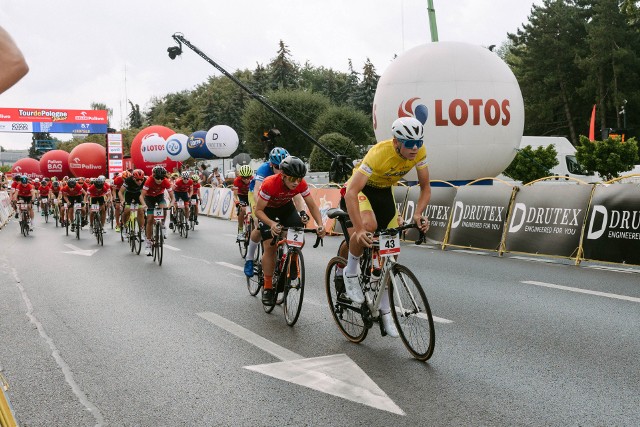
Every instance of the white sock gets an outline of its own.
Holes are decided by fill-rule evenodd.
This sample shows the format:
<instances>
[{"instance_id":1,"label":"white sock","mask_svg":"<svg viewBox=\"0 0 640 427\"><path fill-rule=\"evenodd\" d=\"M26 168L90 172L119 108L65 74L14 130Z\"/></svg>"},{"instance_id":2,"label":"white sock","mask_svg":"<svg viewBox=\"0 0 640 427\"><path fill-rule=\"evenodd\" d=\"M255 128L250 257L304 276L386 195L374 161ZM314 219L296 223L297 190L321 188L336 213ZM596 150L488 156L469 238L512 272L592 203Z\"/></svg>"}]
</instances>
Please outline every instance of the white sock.
<instances>
[{"instance_id":1,"label":"white sock","mask_svg":"<svg viewBox=\"0 0 640 427\"><path fill-rule=\"evenodd\" d=\"M379 306L380 311L382 314L386 314L390 312L390 306L389 295L387 291L385 289L381 298L380 307Z\"/></svg>"},{"instance_id":2,"label":"white sock","mask_svg":"<svg viewBox=\"0 0 640 427\"><path fill-rule=\"evenodd\" d=\"M253 260L255 257L255 252L259 244L259 242L254 242L254 241L250 239L249 244L247 251L247 253L245 259L248 260Z\"/></svg>"},{"instance_id":3,"label":"white sock","mask_svg":"<svg viewBox=\"0 0 640 427\"><path fill-rule=\"evenodd\" d=\"M348 261L346 266L344 269L344 275L351 277L357 276L357 271L360 258L360 256L355 256L349 251L348 257Z\"/></svg>"},{"instance_id":4,"label":"white sock","mask_svg":"<svg viewBox=\"0 0 640 427\"><path fill-rule=\"evenodd\" d=\"M343 274L344 267L336 266L335 275L336 276L342 276Z\"/></svg>"}]
</instances>

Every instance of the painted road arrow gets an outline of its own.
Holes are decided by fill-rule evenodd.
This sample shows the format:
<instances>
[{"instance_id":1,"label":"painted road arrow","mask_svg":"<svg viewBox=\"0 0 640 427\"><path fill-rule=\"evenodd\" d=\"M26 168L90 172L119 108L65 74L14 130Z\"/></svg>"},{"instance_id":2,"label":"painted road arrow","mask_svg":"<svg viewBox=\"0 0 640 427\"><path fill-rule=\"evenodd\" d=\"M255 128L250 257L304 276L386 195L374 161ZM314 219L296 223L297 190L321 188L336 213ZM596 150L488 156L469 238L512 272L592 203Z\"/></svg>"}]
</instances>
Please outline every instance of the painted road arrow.
<instances>
[{"instance_id":1,"label":"painted road arrow","mask_svg":"<svg viewBox=\"0 0 640 427\"><path fill-rule=\"evenodd\" d=\"M405 415L404 411L393 402L361 368L346 355L341 354L312 358L306 358L274 343L231 321L212 312L196 313L204 319L282 360L282 362L244 367L249 369L272 377L293 383L378 409L401 415Z\"/></svg>"},{"instance_id":2,"label":"painted road arrow","mask_svg":"<svg viewBox=\"0 0 640 427\"><path fill-rule=\"evenodd\" d=\"M64 253L79 255L86 256L91 256L96 253L99 249L93 249L85 250L71 244L66 244L64 245L73 251L65 251Z\"/></svg>"}]
</instances>

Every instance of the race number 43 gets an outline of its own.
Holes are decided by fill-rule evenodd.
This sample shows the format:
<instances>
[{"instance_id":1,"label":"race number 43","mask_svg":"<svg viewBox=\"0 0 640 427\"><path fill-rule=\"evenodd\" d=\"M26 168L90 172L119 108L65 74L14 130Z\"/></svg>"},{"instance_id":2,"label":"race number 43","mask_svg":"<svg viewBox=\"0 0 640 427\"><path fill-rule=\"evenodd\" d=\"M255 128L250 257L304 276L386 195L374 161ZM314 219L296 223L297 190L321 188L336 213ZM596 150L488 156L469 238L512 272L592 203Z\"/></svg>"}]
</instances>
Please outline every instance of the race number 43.
<instances>
[{"instance_id":1,"label":"race number 43","mask_svg":"<svg viewBox=\"0 0 640 427\"><path fill-rule=\"evenodd\" d=\"M400 253L400 243L399 234L394 235L396 236L392 236L386 235L380 236L379 249L380 256L389 256L396 255Z\"/></svg>"}]
</instances>

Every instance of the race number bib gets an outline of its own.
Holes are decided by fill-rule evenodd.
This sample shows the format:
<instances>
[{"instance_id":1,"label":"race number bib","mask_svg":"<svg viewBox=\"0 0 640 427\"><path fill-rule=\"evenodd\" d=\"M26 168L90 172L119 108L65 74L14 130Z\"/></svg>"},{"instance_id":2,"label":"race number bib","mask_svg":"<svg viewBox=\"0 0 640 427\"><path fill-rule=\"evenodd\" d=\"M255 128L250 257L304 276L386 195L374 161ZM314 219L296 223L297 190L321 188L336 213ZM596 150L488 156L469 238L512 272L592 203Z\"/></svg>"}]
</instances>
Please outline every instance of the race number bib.
<instances>
[{"instance_id":1,"label":"race number bib","mask_svg":"<svg viewBox=\"0 0 640 427\"><path fill-rule=\"evenodd\" d=\"M74 203L74 210L80 210L82 206L82 204L80 203Z\"/></svg>"},{"instance_id":2,"label":"race number bib","mask_svg":"<svg viewBox=\"0 0 640 427\"><path fill-rule=\"evenodd\" d=\"M394 236L384 235L380 236L379 249L380 256L385 257L396 255L400 253L400 244L399 233Z\"/></svg>"},{"instance_id":3,"label":"race number bib","mask_svg":"<svg viewBox=\"0 0 640 427\"><path fill-rule=\"evenodd\" d=\"M91 207L91 212L95 212L99 211L99 204L92 204Z\"/></svg>"},{"instance_id":4,"label":"race number bib","mask_svg":"<svg viewBox=\"0 0 640 427\"><path fill-rule=\"evenodd\" d=\"M302 231L298 231L291 229L290 228L287 232L287 236L286 241L289 246L294 247L302 247L304 242L304 234Z\"/></svg>"},{"instance_id":5,"label":"race number bib","mask_svg":"<svg viewBox=\"0 0 640 427\"><path fill-rule=\"evenodd\" d=\"M163 218L163 209L161 208L157 208L159 209L154 209L154 219L157 220L162 220Z\"/></svg>"},{"instance_id":6,"label":"race number bib","mask_svg":"<svg viewBox=\"0 0 640 427\"><path fill-rule=\"evenodd\" d=\"M182 200L178 200L177 203L177 207L180 208L184 208L184 201Z\"/></svg>"}]
</instances>

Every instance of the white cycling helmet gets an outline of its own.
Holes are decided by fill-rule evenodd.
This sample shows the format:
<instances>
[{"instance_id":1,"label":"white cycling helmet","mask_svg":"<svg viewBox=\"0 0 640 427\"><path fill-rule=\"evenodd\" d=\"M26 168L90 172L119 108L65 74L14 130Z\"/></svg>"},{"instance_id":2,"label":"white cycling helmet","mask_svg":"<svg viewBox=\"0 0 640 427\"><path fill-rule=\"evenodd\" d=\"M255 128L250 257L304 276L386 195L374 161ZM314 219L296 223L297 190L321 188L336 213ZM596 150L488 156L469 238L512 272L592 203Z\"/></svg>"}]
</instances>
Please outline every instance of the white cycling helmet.
<instances>
[{"instance_id":1,"label":"white cycling helmet","mask_svg":"<svg viewBox=\"0 0 640 427\"><path fill-rule=\"evenodd\" d=\"M413 117L402 117L395 120L392 125L392 136L398 139L409 140L422 140L424 136L424 128L421 122L417 119Z\"/></svg>"}]
</instances>

